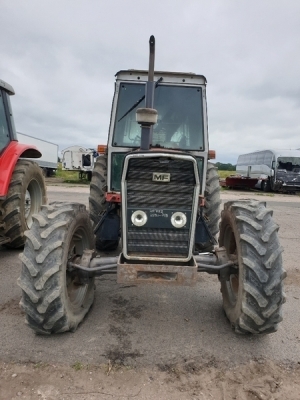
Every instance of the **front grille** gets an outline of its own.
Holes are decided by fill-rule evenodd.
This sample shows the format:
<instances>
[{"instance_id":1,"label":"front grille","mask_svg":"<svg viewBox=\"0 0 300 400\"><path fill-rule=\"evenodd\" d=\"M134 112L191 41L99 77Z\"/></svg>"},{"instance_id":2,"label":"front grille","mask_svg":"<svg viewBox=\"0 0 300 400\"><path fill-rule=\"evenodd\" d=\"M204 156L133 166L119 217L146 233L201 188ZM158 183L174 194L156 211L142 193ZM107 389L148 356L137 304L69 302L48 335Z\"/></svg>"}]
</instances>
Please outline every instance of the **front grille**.
<instances>
[{"instance_id":1,"label":"front grille","mask_svg":"<svg viewBox=\"0 0 300 400\"><path fill-rule=\"evenodd\" d=\"M127 206L132 208L137 207L142 207L168 209L174 209L174 208L191 210L193 201L194 191L194 186L190 185L165 183L154 183L149 185L145 185L137 183L131 184L129 183L127 187Z\"/></svg>"},{"instance_id":2,"label":"front grille","mask_svg":"<svg viewBox=\"0 0 300 400\"><path fill-rule=\"evenodd\" d=\"M195 181L194 170L192 162L172 159L153 158L155 159L131 159L128 169L127 176L127 207L155 207L165 209L174 208L174 207L191 209L193 200ZM171 173L171 180L167 183L152 181L152 174L157 173ZM168 161L166 164L164 161Z\"/></svg>"},{"instance_id":3,"label":"front grille","mask_svg":"<svg viewBox=\"0 0 300 400\"><path fill-rule=\"evenodd\" d=\"M189 234L188 230L177 232L171 229L170 230L166 229L152 228L138 230L135 228L130 227L128 231L127 241L128 251L137 256L142 256L149 255L147 256L156 255L162 257L178 256L185 257L189 244Z\"/></svg>"},{"instance_id":4,"label":"front grille","mask_svg":"<svg viewBox=\"0 0 300 400\"><path fill-rule=\"evenodd\" d=\"M196 184L194 168L194 163L190 160L186 160L163 157L158 157L148 158L131 158L129 161L126 178L127 220L127 254L132 257L166 257L170 258L175 257L184 258L188 256L190 244L190 238L191 218L194 201L195 184ZM171 225L170 218L171 214L177 211L183 212L189 217L186 226L182 228L175 228ZM148 216L148 222L142 227L138 227L132 224L130 218L129 214L137 210L143 210ZM160 182L152 181L153 173L165 173L170 174L170 182ZM169 217L161 219L159 212Z\"/></svg>"}]
</instances>

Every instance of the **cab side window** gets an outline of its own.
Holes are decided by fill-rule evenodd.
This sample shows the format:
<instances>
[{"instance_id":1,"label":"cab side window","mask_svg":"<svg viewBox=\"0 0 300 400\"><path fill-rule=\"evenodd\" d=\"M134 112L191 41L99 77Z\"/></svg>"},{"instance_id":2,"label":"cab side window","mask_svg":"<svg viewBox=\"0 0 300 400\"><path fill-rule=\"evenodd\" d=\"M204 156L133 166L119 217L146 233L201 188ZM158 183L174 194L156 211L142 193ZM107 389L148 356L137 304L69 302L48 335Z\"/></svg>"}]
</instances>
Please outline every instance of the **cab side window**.
<instances>
[{"instance_id":1,"label":"cab side window","mask_svg":"<svg viewBox=\"0 0 300 400\"><path fill-rule=\"evenodd\" d=\"M7 146L10 140L9 136L9 132L7 120L5 110L2 91L0 91L0 152Z\"/></svg>"}]
</instances>

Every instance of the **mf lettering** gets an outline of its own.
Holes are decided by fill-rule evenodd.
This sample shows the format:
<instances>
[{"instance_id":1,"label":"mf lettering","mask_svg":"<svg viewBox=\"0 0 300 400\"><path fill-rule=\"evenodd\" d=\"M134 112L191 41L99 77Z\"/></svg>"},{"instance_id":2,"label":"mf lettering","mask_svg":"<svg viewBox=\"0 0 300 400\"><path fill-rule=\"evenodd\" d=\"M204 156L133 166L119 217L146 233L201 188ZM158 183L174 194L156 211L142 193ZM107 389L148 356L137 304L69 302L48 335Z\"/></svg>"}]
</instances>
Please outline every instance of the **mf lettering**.
<instances>
[{"instance_id":1,"label":"mf lettering","mask_svg":"<svg viewBox=\"0 0 300 400\"><path fill-rule=\"evenodd\" d=\"M153 179L153 181L166 182L170 182L170 174L166 173L153 173L152 181Z\"/></svg>"}]
</instances>

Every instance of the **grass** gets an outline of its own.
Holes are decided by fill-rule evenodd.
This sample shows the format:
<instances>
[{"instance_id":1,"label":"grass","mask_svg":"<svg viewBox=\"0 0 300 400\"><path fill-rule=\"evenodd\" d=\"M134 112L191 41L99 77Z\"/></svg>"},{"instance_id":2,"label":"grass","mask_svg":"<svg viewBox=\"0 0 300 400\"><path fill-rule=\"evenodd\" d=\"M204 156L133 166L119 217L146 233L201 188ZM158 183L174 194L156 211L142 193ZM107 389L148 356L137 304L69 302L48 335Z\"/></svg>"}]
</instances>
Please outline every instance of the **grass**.
<instances>
[{"instance_id":1,"label":"grass","mask_svg":"<svg viewBox=\"0 0 300 400\"><path fill-rule=\"evenodd\" d=\"M223 179L224 179L229 176L231 175L235 175L235 171L228 171L218 170L219 177Z\"/></svg>"},{"instance_id":2,"label":"grass","mask_svg":"<svg viewBox=\"0 0 300 400\"><path fill-rule=\"evenodd\" d=\"M78 361L74 363L71 367L76 371L78 371L84 369L84 365L80 362Z\"/></svg>"},{"instance_id":3,"label":"grass","mask_svg":"<svg viewBox=\"0 0 300 400\"><path fill-rule=\"evenodd\" d=\"M60 163L58 163L58 168L56 172L56 177L62 179L64 183L71 183L75 184L76 183L85 184L89 184L90 182L86 179L79 179L79 172L75 171L70 171L62 170L62 164Z\"/></svg>"}]
</instances>

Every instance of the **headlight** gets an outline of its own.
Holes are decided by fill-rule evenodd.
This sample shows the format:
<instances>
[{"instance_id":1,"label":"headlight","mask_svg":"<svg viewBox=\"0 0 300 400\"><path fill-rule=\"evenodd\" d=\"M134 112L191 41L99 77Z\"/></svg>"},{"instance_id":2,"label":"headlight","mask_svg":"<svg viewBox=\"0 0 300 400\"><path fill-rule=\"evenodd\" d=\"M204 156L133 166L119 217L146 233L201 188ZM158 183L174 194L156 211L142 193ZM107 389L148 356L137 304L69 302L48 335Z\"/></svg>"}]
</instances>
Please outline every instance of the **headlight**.
<instances>
[{"instance_id":1,"label":"headlight","mask_svg":"<svg viewBox=\"0 0 300 400\"><path fill-rule=\"evenodd\" d=\"M187 219L185 214L181 212L175 212L171 217L171 221L172 225L176 228L183 228L181 227L185 226Z\"/></svg>"},{"instance_id":2,"label":"headlight","mask_svg":"<svg viewBox=\"0 0 300 400\"><path fill-rule=\"evenodd\" d=\"M142 226L146 224L147 220L147 215L144 211L138 210L132 214L131 219L132 223L136 226Z\"/></svg>"}]
</instances>

